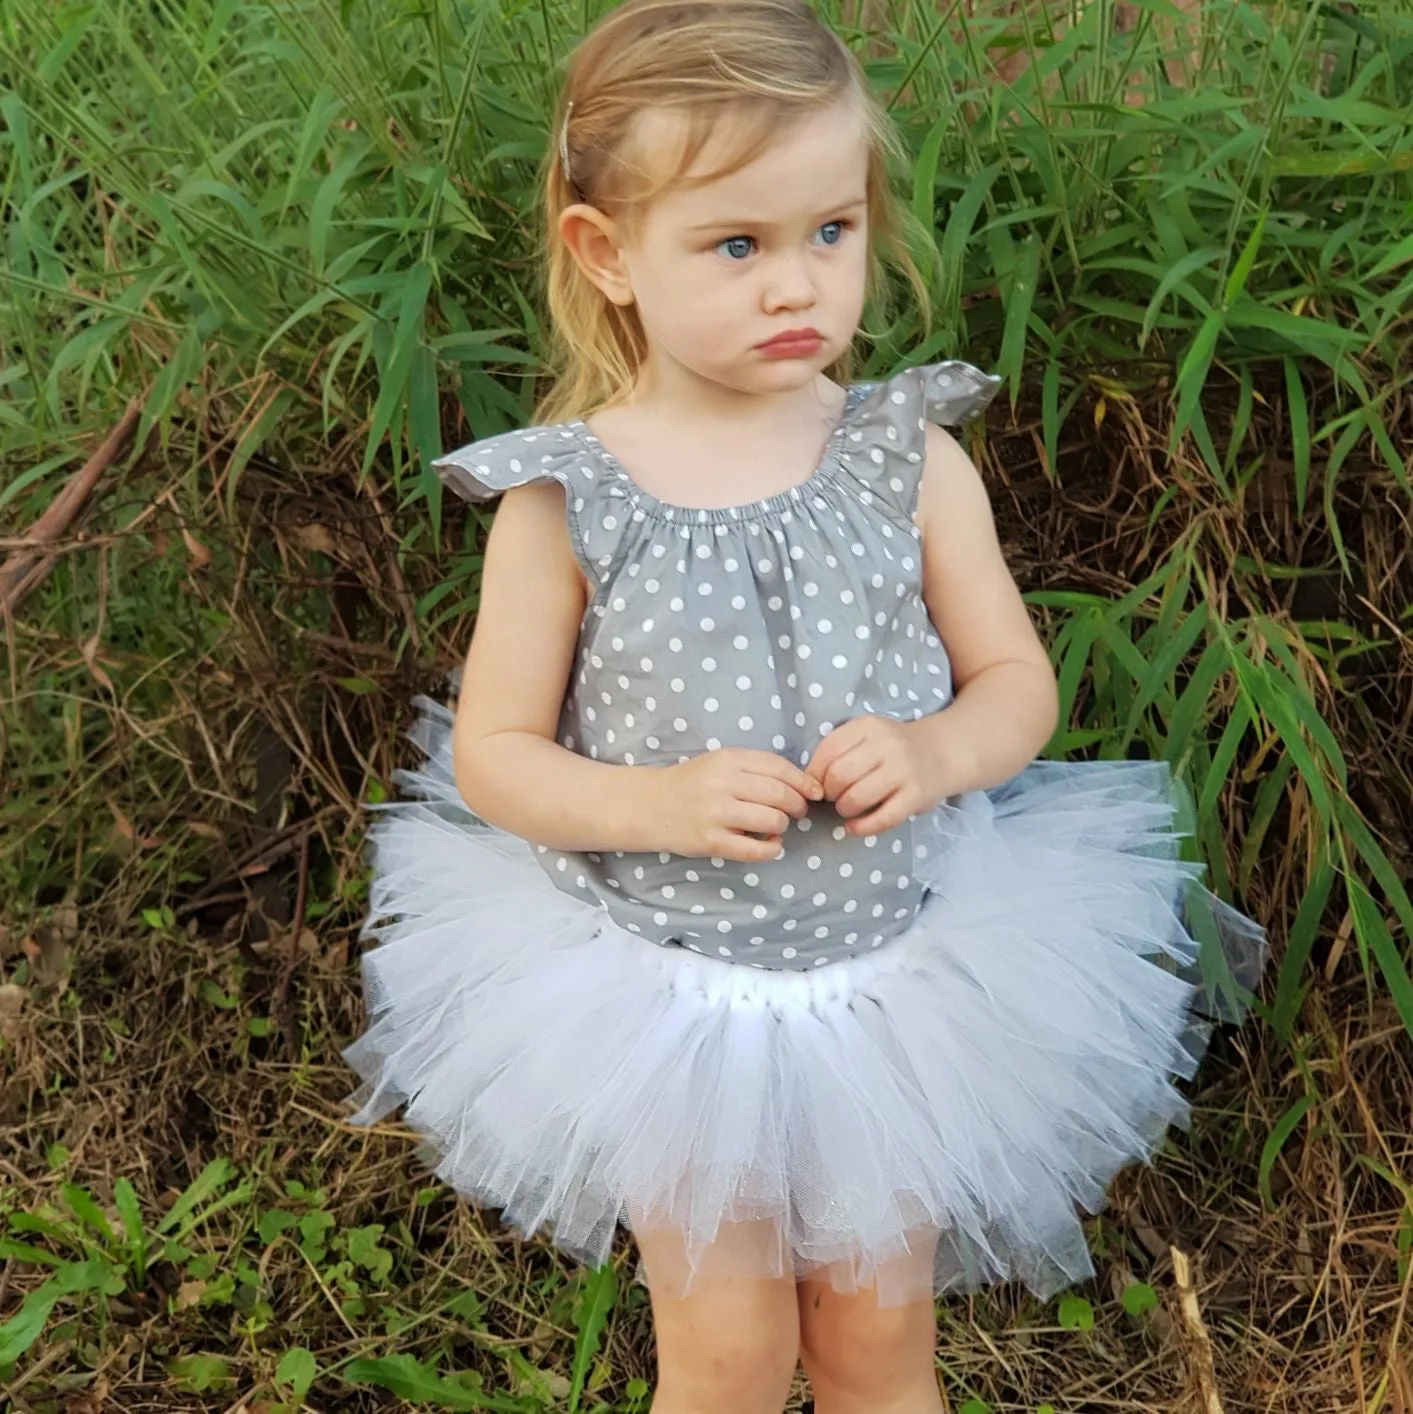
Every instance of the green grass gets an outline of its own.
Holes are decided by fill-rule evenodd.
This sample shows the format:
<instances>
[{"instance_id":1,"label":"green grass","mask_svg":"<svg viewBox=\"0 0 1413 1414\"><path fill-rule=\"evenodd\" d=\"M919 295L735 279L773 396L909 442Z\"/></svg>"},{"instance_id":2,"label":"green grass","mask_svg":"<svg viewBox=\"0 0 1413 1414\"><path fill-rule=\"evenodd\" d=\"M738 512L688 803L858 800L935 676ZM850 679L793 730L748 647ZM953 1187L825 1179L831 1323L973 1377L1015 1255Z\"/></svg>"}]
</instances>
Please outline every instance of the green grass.
<instances>
[{"instance_id":1,"label":"green grass","mask_svg":"<svg viewBox=\"0 0 1413 1414\"><path fill-rule=\"evenodd\" d=\"M1339 573L1358 577L1338 499L1350 455L1370 458L1405 495L1413 195L1413 13L1389 0L1354 15L1324 4L1255 6L1216 0L1202 12L1191 86L1172 87L1162 66L1167 5L1153 0L1124 35L1103 0L1058 30L1039 15L1008 35L1005 15L970 18L910 2L886 7L899 42L869 64L909 143L911 208L936 239L917 241L936 307L930 334L914 310L875 334L870 373L910 360L960 354L1003 372L1012 401L1035 420L1047 473L1064 476L1061 447L1096 401L1155 409L1171 463L1154 515L1175 503L1195 518L1183 541L1118 605L1080 607L1056 634L1073 721L1058 745L1157 750L1197 774L1210 855L1225 882L1215 806L1233 764L1274 735L1282 754L1259 817L1287 787L1309 799L1309 886L1334 869L1352 913L1361 952L1413 1030L1413 990L1401 952L1413 923L1409 898L1349 794L1346 764L1322 719L1314 662L1297 623L1208 613L1208 591L1281 568L1233 560L1220 511L1240 516L1254 481L1279 475L1298 515L1318 516ZM193 518L214 499L233 513L252 456L304 467L339 461L393 493L408 552L440 544L440 484L426 470L449 425L491 434L527 417L541 342L535 299L533 189L559 59L592 10L560 3L431 4L18 3L2 18L5 237L1 511L29 522L81 456L76 431L101 426L136 392L174 460L189 459L172 493ZM474 562L451 558L419 608L438 623L474 604ZM1020 45L1033 61L1011 88L995 81L988 57ZM1260 444L1253 411L1274 402L1287 447ZM1281 978L1282 1000L1294 998L1299 972Z\"/></svg>"}]
</instances>

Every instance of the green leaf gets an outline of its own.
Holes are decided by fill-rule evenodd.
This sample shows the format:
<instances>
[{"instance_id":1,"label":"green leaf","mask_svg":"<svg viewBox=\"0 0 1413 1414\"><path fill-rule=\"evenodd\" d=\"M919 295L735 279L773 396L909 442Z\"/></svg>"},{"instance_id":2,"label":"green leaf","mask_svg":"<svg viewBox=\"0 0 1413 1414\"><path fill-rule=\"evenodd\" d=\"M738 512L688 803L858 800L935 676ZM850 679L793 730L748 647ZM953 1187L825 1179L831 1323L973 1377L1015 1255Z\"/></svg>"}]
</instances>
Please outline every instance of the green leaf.
<instances>
[{"instance_id":1,"label":"green leaf","mask_svg":"<svg viewBox=\"0 0 1413 1414\"><path fill-rule=\"evenodd\" d=\"M257 1225L257 1231L262 1243L267 1246L283 1233L297 1226L299 1222L299 1215L283 1210L271 1209L262 1213Z\"/></svg>"},{"instance_id":2,"label":"green leaf","mask_svg":"<svg viewBox=\"0 0 1413 1414\"><path fill-rule=\"evenodd\" d=\"M1408 1033L1413 1036L1413 986L1403 954L1369 892L1358 878L1346 876L1345 883L1350 903L1356 938L1364 955L1372 953L1382 974L1390 997Z\"/></svg>"},{"instance_id":3,"label":"green leaf","mask_svg":"<svg viewBox=\"0 0 1413 1414\"><path fill-rule=\"evenodd\" d=\"M16 1314L0 1326L0 1368L15 1363L41 1334L55 1304L64 1297L79 1292L101 1290L106 1287L113 1273L111 1265L101 1257L95 1256L82 1263L73 1263L60 1267L55 1275L25 1295Z\"/></svg>"},{"instance_id":4,"label":"green leaf","mask_svg":"<svg viewBox=\"0 0 1413 1414\"><path fill-rule=\"evenodd\" d=\"M115 1235L106 1217L86 1189L74 1183L65 1183L59 1188L60 1197L80 1221L96 1234L110 1243L117 1241Z\"/></svg>"},{"instance_id":5,"label":"green leaf","mask_svg":"<svg viewBox=\"0 0 1413 1414\"><path fill-rule=\"evenodd\" d=\"M318 1367L316 1358L306 1347L293 1347L285 1352L278 1365L275 1376L276 1383L289 1389L290 1398L296 1402L303 1402L317 1375Z\"/></svg>"},{"instance_id":6,"label":"green leaf","mask_svg":"<svg viewBox=\"0 0 1413 1414\"><path fill-rule=\"evenodd\" d=\"M1133 1317L1138 1317L1148 1311L1156 1308L1159 1304L1157 1294L1152 1286L1143 1282L1133 1282L1126 1287L1121 1296L1121 1303L1126 1313Z\"/></svg>"},{"instance_id":7,"label":"green leaf","mask_svg":"<svg viewBox=\"0 0 1413 1414\"><path fill-rule=\"evenodd\" d=\"M1068 1293L1059 1300L1058 1317L1060 1326L1067 1330L1089 1331L1094 1327L1095 1314L1091 1303L1084 1297L1074 1293Z\"/></svg>"},{"instance_id":8,"label":"green leaf","mask_svg":"<svg viewBox=\"0 0 1413 1414\"><path fill-rule=\"evenodd\" d=\"M617 1296L616 1273L612 1264L606 1264L584 1276L575 1308L576 1334L568 1409L573 1414L579 1410L587 1376Z\"/></svg>"},{"instance_id":9,"label":"green leaf","mask_svg":"<svg viewBox=\"0 0 1413 1414\"><path fill-rule=\"evenodd\" d=\"M168 1372L195 1392L217 1391L227 1389L233 1381L227 1363L224 1357L208 1354L191 1354L171 1360L167 1366Z\"/></svg>"},{"instance_id":10,"label":"green leaf","mask_svg":"<svg viewBox=\"0 0 1413 1414\"><path fill-rule=\"evenodd\" d=\"M1229 308L1244 291L1263 239L1268 212L1263 209L1226 282L1222 302Z\"/></svg>"},{"instance_id":11,"label":"green leaf","mask_svg":"<svg viewBox=\"0 0 1413 1414\"><path fill-rule=\"evenodd\" d=\"M996 372L1008 380L1013 407L1018 397L1026 348L1026 336L1039 278L1041 243L1038 234L1030 233L1021 244L1011 279L1003 285L1004 295L1005 321L1001 352L996 365Z\"/></svg>"},{"instance_id":12,"label":"green leaf","mask_svg":"<svg viewBox=\"0 0 1413 1414\"><path fill-rule=\"evenodd\" d=\"M537 1405L532 1401L491 1394L448 1380L409 1354L397 1354L374 1359L356 1359L343 1369L344 1377L353 1384L370 1384L387 1390L404 1399L453 1410L496 1410L511 1414L533 1414Z\"/></svg>"},{"instance_id":13,"label":"green leaf","mask_svg":"<svg viewBox=\"0 0 1413 1414\"><path fill-rule=\"evenodd\" d=\"M1272 1008L1272 1022L1278 1036L1287 1043L1291 1041L1294 1018L1303 996L1302 985L1305 971L1333 885L1336 871L1323 857L1307 881L1296 916L1290 928L1277 980L1275 997Z\"/></svg>"},{"instance_id":14,"label":"green leaf","mask_svg":"<svg viewBox=\"0 0 1413 1414\"><path fill-rule=\"evenodd\" d=\"M1284 356L1283 361L1287 399L1287 415L1292 444L1292 453L1297 507L1301 515L1305 513L1311 462L1311 443L1309 411L1298 362L1290 356Z\"/></svg>"},{"instance_id":15,"label":"green leaf","mask_svg":"<svg viewBox=\"0 0 1413 1414\"><path fill-rule=\"evenodd\" d=\"M1179 365L1176 381L1178 403L1171 440L1174 445L1191 423L1202 395L1217 342L1223 328L1223 311L1215 308L1203 321Z\"/></svg>"},{"instance_id":16,"label":"green leaf","mask_svg":"<svg viewBox=\"0 0 1413 1414\"><path fill-rule=\"evenodd\" d=\"M1283 1114L1272 1129L1262 1149L1258 1165L1258 1188L1267 1208L1272 1210L1276 1207L1271 1188L1271 1175L1275 1164L1284 1146L1306 1114L1317 1103L1317 1097L1311 1093L1303 1096Z\"/></svg>"},{"instance_id":17,"label":"green leaf","mask_svg":"<svg viewBox=\"0 0 1413 1414\"><path fill-rule=\"evenodd\" d=\"M1192 274L1220 258L1222 251L1215 247L1204 247L1190 252L1165 270L1153 295L1144 313L1138 343L1140 350L1145 346L1151 334L1163 305L1168 296ZM1210 307L1204 313L1210 312Z\"/></svg>"}]
</instances>

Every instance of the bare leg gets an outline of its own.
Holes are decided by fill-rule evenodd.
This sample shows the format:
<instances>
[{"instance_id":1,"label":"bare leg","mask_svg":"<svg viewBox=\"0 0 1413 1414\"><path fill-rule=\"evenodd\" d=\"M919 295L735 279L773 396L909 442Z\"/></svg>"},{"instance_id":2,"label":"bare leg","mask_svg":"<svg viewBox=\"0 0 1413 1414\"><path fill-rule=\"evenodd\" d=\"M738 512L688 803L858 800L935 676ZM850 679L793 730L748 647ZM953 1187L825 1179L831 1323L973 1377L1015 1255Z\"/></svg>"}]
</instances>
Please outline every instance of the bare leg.
<instances>
[{"instance_id":1,"label":"bare leg","mask_svg":"<svg viewBox=\"0 0 1413 1414\"><path fill-rule=\"evenodd\" d=\"M792 1274L776 1279L741 1274L761 1269L760 1252L775 1241L773 1229L761 1224L738 1224L726 1229L693 1272L690 1293L681 1295L688 1269L680 1236L669 1231L635 1231L652 1302L658 1358L658 1384L652 1406L654 1414L781 1414L796 1370L800 1336L796 1286Z\"/></svg>"},{"instance_id":2,"label":"bare leg","mask_svg":"<svg viewBox=\"0 0 1413 1414\"><path fill-rule=\"evenodd\" d=\"M899 1270L882 1274L879 1285L887 1291L895 1279L906 1279L909 1289L928 1291L928 1296L900 1306L879 1306L877 1287L846 1295L833 1290L827 1273L799 1284L799 1300L802 1359L814 1393L816 1414L941 1414L944 1408L938 1386L935 1361L936 1317L930 1292L934 1241L923 1237L915 1253L899 1260Z\"/></svg>"}]
</instances>

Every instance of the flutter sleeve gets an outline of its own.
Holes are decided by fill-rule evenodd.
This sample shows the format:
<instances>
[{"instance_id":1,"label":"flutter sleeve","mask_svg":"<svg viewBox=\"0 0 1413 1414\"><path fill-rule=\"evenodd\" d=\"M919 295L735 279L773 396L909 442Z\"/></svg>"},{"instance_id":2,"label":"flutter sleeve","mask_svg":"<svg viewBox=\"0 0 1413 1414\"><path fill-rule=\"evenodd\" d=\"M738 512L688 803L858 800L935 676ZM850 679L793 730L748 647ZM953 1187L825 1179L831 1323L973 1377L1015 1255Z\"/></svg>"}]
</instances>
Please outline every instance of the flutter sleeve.
<instances>
[{"instance_id":1,"label":"flutter sleeve","mask_svg":"<svg viewBox=\"0 0 1413 1414\"><path fill-rule=\"evenodd\" d=\"M924 462L927 422L954 428L981 414L995 397L1002 380L960 360L912 368L868 389L851 417L843 454L852 474L869 492L909 518L915 507Z\"/></svg>"}]
</instances>

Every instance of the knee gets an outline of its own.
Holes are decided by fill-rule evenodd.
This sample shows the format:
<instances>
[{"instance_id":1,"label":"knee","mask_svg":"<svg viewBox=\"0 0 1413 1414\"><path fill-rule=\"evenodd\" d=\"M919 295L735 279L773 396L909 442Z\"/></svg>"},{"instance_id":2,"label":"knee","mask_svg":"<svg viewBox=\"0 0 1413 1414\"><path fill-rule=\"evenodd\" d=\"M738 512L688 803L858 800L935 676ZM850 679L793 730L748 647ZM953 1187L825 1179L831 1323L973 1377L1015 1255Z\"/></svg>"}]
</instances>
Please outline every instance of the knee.
<instances>
[{"instance_id":1,"label":"knee","mask_svg":"<svg viewBox=\"0 0 1413 1414\"><path fill-rule=\"evenodd\" d=\"M935 1313L931 1302L917 1302L904 1306L880 1307L864 1295L842 1297L830 1290L812 1287L801 1303L801 1357L811 1382L859 1398L866 1396L883 1403L895 1392L911 1388L931 1374L934 1365Z\"/></svg>"},{"instance_id":2,"label":"knee","mask_svg":"<svg viewBox=\"0 0 1413 1414\"><path fill-rule=\"evenodd\" d=\"M798 1363L799 1331L793 1300L753 1301L747 1298L730 1308L714 1302L710 1310L693 1311L691 1321L659 1317L656 1323L659 1377L653 1409L679 1414L716 1414L725 1409L737 1414L781 1414Z\"/></svg>"}]
</instances>

